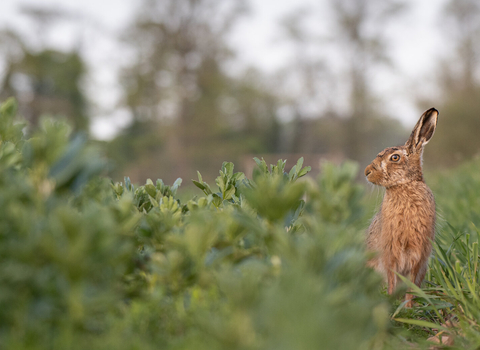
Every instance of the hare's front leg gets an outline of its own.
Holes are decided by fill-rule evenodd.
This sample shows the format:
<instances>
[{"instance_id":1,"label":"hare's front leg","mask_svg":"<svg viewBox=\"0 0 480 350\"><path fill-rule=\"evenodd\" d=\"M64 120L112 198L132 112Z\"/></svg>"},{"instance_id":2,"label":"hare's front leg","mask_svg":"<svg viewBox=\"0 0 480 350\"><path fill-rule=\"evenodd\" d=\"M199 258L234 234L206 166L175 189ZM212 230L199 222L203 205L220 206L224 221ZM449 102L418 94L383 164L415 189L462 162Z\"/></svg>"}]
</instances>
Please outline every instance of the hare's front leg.
<instances>
[{"instance_id":1,"label":"hare's front leg","mask_svg":"<svg viewBox=\"0 0 480 350\"><path fill-rule=\"evenodd\" d=\"M405 305L406 308L412 308L413 306L413 300L414 296L411 294L410 293L406 293L405 298L405 299L407 302Z\"/></svg>"},{"instance_id":2,"label":"hare's front leg","mask_svg":"<svg viewBox=\"0 0 480 350\"><path fill-rule=\"evenodd\" d=\"M410 279L413 283L419 287L420 287L422 282L424 279L427 269L427 262L419 262L412 270L410 274ZM412 307L413 305L413 300L414 296L412 294L408 293L407 293L405 297L405 300L409 300L408 301L405 306L408 307Z\"/></svg>"},{"instance_id":3,"label":"hare's front leg","mask_svg":"<svg viewBox=\"0 0 480 350\"><path fill-rule=\"evenodd\" d=\"M387 271L387 281L388 287L387 291L389 295L393 294L396 288L397 282L397 278L398 278L393 268L389 268Z\"/></svg>"}]
</instances>

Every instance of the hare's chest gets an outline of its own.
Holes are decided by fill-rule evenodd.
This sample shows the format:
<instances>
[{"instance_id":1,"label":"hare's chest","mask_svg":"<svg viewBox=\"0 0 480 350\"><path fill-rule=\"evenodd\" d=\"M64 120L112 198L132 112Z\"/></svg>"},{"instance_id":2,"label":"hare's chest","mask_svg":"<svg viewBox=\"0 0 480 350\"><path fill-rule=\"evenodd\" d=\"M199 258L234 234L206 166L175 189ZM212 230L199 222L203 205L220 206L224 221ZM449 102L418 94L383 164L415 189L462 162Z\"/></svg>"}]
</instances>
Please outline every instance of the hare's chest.
<instances>
[{"instance_id":1,"label":"hare's chest","mask_svg":"<svg viewBox=\"0 0 480 350\"><path fill-rule=\"evenodd\" d=\"M394 246L398 249L405 250L409 250L417 246L426 245L428 240L433 238L435 215L435 205L433 200L433 196L423 195L425 196L404 196L394 196L386 197L382 206L382 236L384 237L386 246Z\"/></svg>"}]
</instances>

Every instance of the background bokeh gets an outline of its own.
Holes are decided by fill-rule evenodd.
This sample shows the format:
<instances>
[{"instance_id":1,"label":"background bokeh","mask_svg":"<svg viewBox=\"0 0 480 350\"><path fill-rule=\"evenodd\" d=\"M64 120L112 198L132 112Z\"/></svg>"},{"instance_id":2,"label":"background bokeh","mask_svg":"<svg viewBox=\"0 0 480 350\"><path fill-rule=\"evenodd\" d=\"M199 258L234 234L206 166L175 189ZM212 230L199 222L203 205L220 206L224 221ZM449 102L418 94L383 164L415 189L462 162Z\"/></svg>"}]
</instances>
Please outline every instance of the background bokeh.
<instances>
[{"instance_id":1,"label":"background bokeh","mask_svg":"<svg viewBox=\"0 0 480 350\"><path fill-rule=\"evenodd\" d=\"M315 172L321 159L336 161L354 159L364 166L384 147L403 143L422 111L432 106L440 110L440 120L436 135L426 150L426 165L432 168L451 166L475 156L479 152L480 102L480 3L475 0L414 1L354 0L251 1L243 0L134 0L111 1L3 0L0 16L0 101L13 95L19 101L21 114L31 122L33 133L41 114L70 119L77 131L88 133L101 144L112 161L109 175L116 181L127 175L135 182L142 183L148 178L161 178L170 184L178 177L195 179L197 169L208 179L213 179L222 161L232 161L240 171L251 172L254 156L273 162L280 158L294 161L302 155Z\"/></svg>"}]
</instances>

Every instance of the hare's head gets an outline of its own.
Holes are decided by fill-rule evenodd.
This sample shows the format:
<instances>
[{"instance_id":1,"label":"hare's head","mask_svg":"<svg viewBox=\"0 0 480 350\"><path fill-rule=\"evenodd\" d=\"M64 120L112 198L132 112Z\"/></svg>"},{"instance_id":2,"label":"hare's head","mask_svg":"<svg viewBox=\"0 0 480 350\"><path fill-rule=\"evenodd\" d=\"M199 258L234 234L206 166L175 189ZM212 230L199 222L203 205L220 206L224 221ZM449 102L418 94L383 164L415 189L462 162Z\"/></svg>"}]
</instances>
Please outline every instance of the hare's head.
<instances>
[{"instance_id":1,"label":"hare's head","mask_svg":"<svg viewBox=\"0 0 480 350\"><path fill-rule=\"evenodd\" d=\"M422 156L424 146L429 142L433 135L435 130L439 113L434 107L422 114L405 145L396 147L390 147L380 152L374 160L365 168L365 175L368 181L374 184L387 187L408 183L412 181L423 181L422 166Z\"/></svg>"}]
</instances>

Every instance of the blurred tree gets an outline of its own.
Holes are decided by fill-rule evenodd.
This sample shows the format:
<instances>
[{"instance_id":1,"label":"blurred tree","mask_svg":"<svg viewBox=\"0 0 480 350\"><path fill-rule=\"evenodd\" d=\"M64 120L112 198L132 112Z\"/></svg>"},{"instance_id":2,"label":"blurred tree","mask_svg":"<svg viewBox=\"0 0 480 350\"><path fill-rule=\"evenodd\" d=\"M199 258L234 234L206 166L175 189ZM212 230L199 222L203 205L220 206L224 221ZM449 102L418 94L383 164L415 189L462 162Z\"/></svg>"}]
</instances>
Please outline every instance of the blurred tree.
<instances>
[{"instance_id":1,"label":"blurred tree","mask_svg":"<svg viewBox=\"0 0 480 350\"><path fill-rule=\"evenodd\" d=\"M420 100L419 104L422 109L435 106L440 110L440 126L436 133L435 140L426 152L433 160L435 164L442 166L451 166L480 153L480 140L477 135L480 125L480 66L479 62L480 56L480 3L475 0L450 0L445 5L441 24L450 45L449 56L440 59L437 70L438 74L438 80L439 94L437 98Z\"/></svg>"},{"instance_id":2,"label":"blurred tree","mask_svg":"<svg viewBox=\"0 0 480 350\"><path fill-rule=\"evenodd\" d=\"M373 86L374 70L384 66L393 66L388 56L388 39L385 33L385 28L395 16L399 15L404 8L403 2L395 1L336 0L329 2L333 22L327 24L328 34L322 34L322 29L306 24L316 14L312 8L303 8L286 16L282 22L284 36L292 46L293 58L287 68L281 72L286 92L283 102L290 107L286 150L293 152L321 153L347 157L363 162L367 161L383 147L404 141L407 134L399 122L391 118L387 110L381 108L381 102ZM323 8L320 17L324 19L325 13Z\"/></svg>"},{"instance_id":3,"label":"blurred tree","mask_svg":"<svg viewBox=\"0 0 480 350\"><path fill-rule=\"evenodd\" d=\"M349 100L347 110L348 122L346 123L347 129L347 143L346 150L349 157L360 161L365 156L370 157L373 150L381 148L380 144L386 139L391 143L394 140L400 140L397 135L402 134L402 130L399 124L383 115L384 111L379 111L377 97L374 93L371 77L374 69L378 69L380 64L392 65L387 53L388 41L385 32L385 28L393 18L401 13L405 6L402 1L392 0L385 1L381 0L331 0L336 30L334 36L335 43L341 50L347 64L346 70L348 79ZM376 140L381 142L369 142Z\"/></svg>"},{"instance_id":4,"label":"blurred tree","mask_svg":"<svg viewBox=\"0 0 480 350\"><path fill-rule=\"evenodd\" d=\"M37 30L35 32L36 40L28 41L17 33L7 30L0 32L0 52L4 55L5 61L4 71L0 79L0 99L12 96L16 97L20 104L21 112L35 127L38 123L39 117L43 114L59 115L70 119L75 129L88 131L88 101L82 87L83 81L86 75L86 65L78 50L67 52L48 48L45 38L46 34L56 20L71 19L71 14L60 9L30 6L24 6L21 11L30 18L36 25Z\"/></svg>"},{"instance_id":5,"label":"blurred tree","mask_svg":"<svg viewBox=\"0 0 480 350\"><path fill-rule=\"evenodd\" d=\"M281 150L285 152L297 153L302 152L317 153L315 146L316 135L313 131L312 126L323 112L328 104L328 90L331 86L333 76L330 72L327 62L315 48L323 47L324 41L320 41L319 45L317 36L309 30L306 24L313 12L310 7L303 7L286 15L281 21L281 34L285 40L291 47L291 58L286 67L278 72L278 79L282 88L283 105L287 106L287 119L291 119L286 125L286 140Z\"/></svg>"},{"instance_id":6,"label":"blurred tree","mask_svg":"<svg viewBox=\"0 0 480 350\"><path fill-rule=\"evenodd\" d=\"M451 0L444 6L444 15L446 20L443 25L447 25L448 30L446 34L450 36L455 46L451 63L456 62L456 64L444 65L442 75L442 88L449 90L462 90L468 93L473 93L478 85L480 46L480 2L473 0Z\"/></svg>"},{"instance_id":7,"label":"blurred tree","mask_svg":"<svg viewBox=\"0 0 480 350\"><path fill-rule=\"evenodd\" d=\"M39 119L42 114L60 115L69 118L76 129L88 130L87 101L81 87L82 80L86 72L86 68L82 58L77 52L66 53L48 49L37 53L24 49L22 60L9 62L6 69L5 77L0 87L1 91L0 96L14 96L20 101L22 113L33 125L37 125Z\"/></svg>"},{"instance_id":8,"label":"blurred tree","mask_svg":"<svg viewBox=\"0 0 480 350\"><path fill-rule=\"evenodd\" d=\"M262 88L258 78L258 72L247 74L241 78L225 74L225 66L234 55L226 43L226 36L239 18L247 12L244 0L220 1L216 0L162 1L144 0L139 7L139 12L133 25L128 28L125 37L126 42L133 48L136 56L135 63L123 71L122 77L127 107L131 110L134 121L131 128L127 129L122 137L125 142L132 142L139 124L148 124L149 133L139 136L157 139L157 146L149 152L139 148L133 156L136 162L130 166L143 167L143 176L148 178L147 172L162 172L161 176L168 181L175 177L193 176L196 169L208 174L212 164L215 168L224 160L237 158L241 153L264 150L276 142L272 133L275 129L275 97ZM150 160L155 157L155 164ZM160 174L149 174L154 177Z\"/></svg>"}]
</instances>

